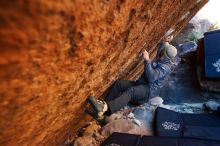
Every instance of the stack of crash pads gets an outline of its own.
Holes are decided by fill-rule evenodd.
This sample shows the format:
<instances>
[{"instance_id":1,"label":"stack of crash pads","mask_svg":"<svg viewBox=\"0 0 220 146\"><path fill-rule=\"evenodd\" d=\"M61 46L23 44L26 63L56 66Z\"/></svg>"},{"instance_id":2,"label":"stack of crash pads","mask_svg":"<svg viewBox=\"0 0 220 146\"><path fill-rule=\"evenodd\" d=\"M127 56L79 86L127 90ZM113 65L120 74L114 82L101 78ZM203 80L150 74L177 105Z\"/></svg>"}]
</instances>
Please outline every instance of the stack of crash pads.
<instances>
[{"instance_id":1,"label":"stack of crash pads","mask_svg":"<svg viewBox=\"0 0 220 146\"><path fill-rule=\"evenodd\" d=\"M212 31L204 33L204 44L205 62L205 73L206 77L211 78L220 78L220 30L214 30L216 31Z\"/></svg>"},{"instance_id":2,"label":"stack of crash pads","mask_svg":"<svg viewBox=\"0 0 220 146\"><path fill-rule=\"evenodd\" d=\"M155 126L156 136L144 136L128 134L120 133L114 133L104 142L103 142L101 146L140 146L220 146L220 114L182 114L169 110L160 107L156 109L155 122Z\"/></svg>"},{"instance_id":3,"label":"stack of crash pads","mask_svg":"<svg viewBox=\"0 0 220 146\"><path fill-rule=\"evenodd\" d=\"M182 114L166 109L158 107L156 111L155 123L156 135L159 136L166 136L179 138L183 137L188 138L194 138L212 140L219 140L220 142L220 116L218 113L206 114L207 113L201 114Z\"/></svg>"},{"instance_id":4,"label":"stack of crash pads","mask_svg":"<svg viewBox=\"0 0 220 146\"><path fill-rule=\"evenodd\" d=\"M205 45L204 38L202 38L202 39L198 41L197 54L197 74L198 80L200 85L203 89L211 91L220 92L220 80L216 78L207 78L205 71L210 73L209 70L211 67L211 72L216 72L212 69L218 69L210 63L212 62L207 62L212 55L209 54L209 53L205 55ZM208 49L206 49L206 52L208 52ZM207 43L206 46L208 47ZM205 64L206 61L206 66Z\"/></svg>"}]
</instances>

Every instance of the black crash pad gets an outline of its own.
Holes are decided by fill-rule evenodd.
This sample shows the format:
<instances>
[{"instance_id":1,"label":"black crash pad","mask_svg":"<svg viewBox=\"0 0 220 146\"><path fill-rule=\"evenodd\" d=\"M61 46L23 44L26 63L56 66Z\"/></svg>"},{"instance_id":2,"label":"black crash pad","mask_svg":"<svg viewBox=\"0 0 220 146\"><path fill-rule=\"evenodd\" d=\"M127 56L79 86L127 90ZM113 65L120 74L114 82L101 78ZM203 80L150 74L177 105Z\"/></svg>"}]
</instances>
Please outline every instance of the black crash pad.
<instances>
[{"instance_id":1,"label":"black crash pad","mask_svg":"<svg viewBox=\"0 0 220 146\"><path fill-rule=\"evenodd\" d=\"M166 109L159 107L156 109L155 124L155 128L157 136L163 136L176 137L180 138L182 137L193 138L197 138L211 140L219 140L220 142L220 117L219 113L213 113L193 114L183 114Z\"/></svg>"},{"instance_id":2,"label":"black crash pad","mask_svg":"<svg viewBox=\"0 0 220 146\"><path fill-rule=\"evenodd\" d=\"M181 138L162 137L146 136L135 135L131 134L119 133L114 133L102 143L101 146L220 146L220 141L205 140L199 139Z\"/></svg>"}]
</instances>

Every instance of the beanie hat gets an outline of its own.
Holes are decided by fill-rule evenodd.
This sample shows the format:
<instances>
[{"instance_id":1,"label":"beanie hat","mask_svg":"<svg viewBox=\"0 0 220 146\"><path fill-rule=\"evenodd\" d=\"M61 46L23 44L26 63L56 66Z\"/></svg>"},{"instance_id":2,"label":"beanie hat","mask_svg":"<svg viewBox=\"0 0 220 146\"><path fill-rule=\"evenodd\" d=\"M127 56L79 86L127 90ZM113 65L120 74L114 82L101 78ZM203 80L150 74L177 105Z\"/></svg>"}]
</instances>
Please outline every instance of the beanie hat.
<instances>
[{"instance_id":1,"label":"beanie hat","mask_svg":"<svg viewBox=\"0 0 220 146\"><path fill-rule=\"evenodd\" d=\"M177 54L177 49L172 45L171 45L167 42L165 42L164 47L164 56L169 59L173 59Z\"/></svg>"}]
</instances>

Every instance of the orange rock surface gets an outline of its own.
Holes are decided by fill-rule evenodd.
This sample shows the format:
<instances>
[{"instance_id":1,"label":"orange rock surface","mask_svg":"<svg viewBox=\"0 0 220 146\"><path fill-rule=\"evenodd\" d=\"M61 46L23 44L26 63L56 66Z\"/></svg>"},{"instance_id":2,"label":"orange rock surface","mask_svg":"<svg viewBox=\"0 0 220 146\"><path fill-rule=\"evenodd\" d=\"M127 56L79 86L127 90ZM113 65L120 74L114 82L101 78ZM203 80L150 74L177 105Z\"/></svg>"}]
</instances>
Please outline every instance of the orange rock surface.
<instances>
[{"instance_id":1,"label":"orange rock surface","mask_svg":"<svg viewBox=\"0 0 220 146\"><path fill-rule=\"evenodd\" d=\"M68 135L75 132L86 120L84 112L84 101L88 95L100 96L116 79L121 78L134 79L142 72L142 62L140 57L142 50L141 46L146 43L145 47L151 54L153 58L156 46L164 34L172 27L175 31L176 35L185 25L208 0L147 0L92 0L34 0L8 0L0 2L0 83L0 145L6 146L21 145L58 145L63 144Z\"/></svg>"}]
</instances>

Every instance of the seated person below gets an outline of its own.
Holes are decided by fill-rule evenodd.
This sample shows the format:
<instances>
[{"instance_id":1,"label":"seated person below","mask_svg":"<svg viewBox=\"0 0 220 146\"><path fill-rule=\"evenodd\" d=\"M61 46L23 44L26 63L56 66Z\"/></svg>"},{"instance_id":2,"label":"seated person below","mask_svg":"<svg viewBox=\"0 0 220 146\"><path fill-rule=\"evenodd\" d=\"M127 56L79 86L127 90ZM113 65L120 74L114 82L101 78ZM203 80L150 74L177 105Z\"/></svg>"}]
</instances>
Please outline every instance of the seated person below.
<instances>
[{"instance_id":1,"label":"seated person below","mask_svg":"<svg viewBox=\"0 0 220 146\"><path fill-rule=\"evenodd\" d=\"M106 97L106 101L97 100L95 97L91 96L87 98L87 100L95 111L99 120L104 118L104 114L108 111L108 112L113 113L119 110L125 106L130 102L136 105L139 105L149 101L148 100L159 95L159 90L163 85L163 84L165 77L172 73L172 59L177 55L177 51L175 47L171 45L167 42L163 42L158 51L157 56L155 60L151 61L149 57L149 53L145 50L143 53L144 63L144 71L140 78L138 80L134 81L124 80L120 80L116 81L114 85L111 88L109 92Z\"/></svg>"}]
</instances>

